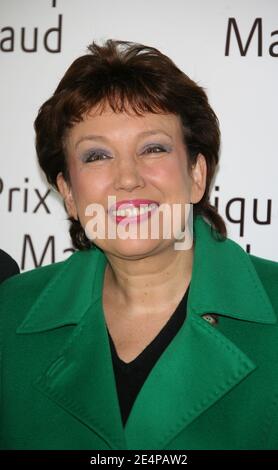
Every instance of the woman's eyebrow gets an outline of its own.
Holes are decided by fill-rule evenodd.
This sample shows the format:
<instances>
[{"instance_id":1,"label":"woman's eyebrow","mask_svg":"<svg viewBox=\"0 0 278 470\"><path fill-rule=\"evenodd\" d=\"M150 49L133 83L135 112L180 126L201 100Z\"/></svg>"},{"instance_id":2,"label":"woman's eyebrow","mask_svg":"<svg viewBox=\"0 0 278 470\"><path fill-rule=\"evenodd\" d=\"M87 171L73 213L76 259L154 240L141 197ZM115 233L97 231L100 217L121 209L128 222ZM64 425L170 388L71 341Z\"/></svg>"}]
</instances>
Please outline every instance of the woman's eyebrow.
<instances>
[{"instance_id":1,"label":"woman's eyebrow","mask_svg":"<svg viewBox=\"0 0 278 470\"><path fill-rule=\"evenodd\" d=\"M75 150L81 142L88 140L97 140L105 142L109 142L109 138L101 135L88 134L90 135L86 135L79 138L75 145ZM151 135L164 134L170 138L172 141L172 136L165 131L161 129L153 129L155 130L144 131L137 134L137 137L141 137Z\"/></svg>"}]
</instances>

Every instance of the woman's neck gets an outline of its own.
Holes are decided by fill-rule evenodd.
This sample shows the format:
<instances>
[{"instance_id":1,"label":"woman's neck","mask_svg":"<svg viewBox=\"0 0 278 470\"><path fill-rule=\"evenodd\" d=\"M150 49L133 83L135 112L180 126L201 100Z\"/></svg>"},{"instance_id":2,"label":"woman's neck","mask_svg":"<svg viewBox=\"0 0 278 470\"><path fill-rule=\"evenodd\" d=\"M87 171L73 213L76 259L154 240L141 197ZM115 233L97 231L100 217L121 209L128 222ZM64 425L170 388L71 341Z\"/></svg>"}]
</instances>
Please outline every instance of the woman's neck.
<instances>
[{"instance_id":1,"label":"woman's neck","mask_svg":"<svg viewBox=\"0 0 278 470\"><path fill-rule=\"evenodd\" d=\"M105 273L104 284L106 295L112 302L123 307L124 311L128 311L130 315L139 315L143 313L158 313L178 304L186 290L191 280L193 261L193 247L189 250L169 250L156 255L137 260L127 260L107 254L108 261Z\"/></svg>"}]
</instances>

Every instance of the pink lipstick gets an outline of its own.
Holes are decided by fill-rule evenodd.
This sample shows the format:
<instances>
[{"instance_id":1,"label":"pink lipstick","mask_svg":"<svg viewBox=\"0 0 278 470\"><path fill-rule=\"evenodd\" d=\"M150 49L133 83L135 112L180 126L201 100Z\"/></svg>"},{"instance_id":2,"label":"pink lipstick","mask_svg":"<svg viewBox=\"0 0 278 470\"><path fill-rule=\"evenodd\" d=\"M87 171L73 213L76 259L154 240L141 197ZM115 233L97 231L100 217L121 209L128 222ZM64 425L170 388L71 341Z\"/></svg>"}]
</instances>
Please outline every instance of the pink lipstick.
<instances>
[{"instance_id":1,"label":"pink lipstick","mask_svg":"<svg viewBox=\"0 0 278 470\"><path fill-rule=\"evenodd\" d=\"M157 201L148 199L132 199L128 200L123 200L119 201L111 206L109 210L109 214L114 221L118 223L124 220L127 223L139 223L145 220L150 217L155 210L159 207L159 203Z\"/></svg>"}]
</instances>

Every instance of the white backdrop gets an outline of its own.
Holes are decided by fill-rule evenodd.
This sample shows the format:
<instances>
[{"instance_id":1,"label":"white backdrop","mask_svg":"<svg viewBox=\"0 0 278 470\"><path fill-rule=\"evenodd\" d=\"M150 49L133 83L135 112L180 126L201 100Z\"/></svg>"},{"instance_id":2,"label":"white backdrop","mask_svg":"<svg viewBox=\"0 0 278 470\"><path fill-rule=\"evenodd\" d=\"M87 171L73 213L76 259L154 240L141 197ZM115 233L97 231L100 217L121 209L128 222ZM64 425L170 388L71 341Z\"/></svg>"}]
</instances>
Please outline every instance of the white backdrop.
<instances>
[{"instance_id":1,"label":"white backdrop","mask_svg":"<svg viewBox=\"0 0 278 470\"><path fill-rule=\"evenodd\" d=\"M227 222L229 236L253 254L278 261L278 191L277 187L278 167L277 120L278 98L278 0L96 0L0 0L0 89L1 103L0 110L1 128L0 151L0 212L1 218L0 247L11 254L17 261L22 271L65 259L70 253L71 243L68 234L68 225L61 200L53 190L46 195L49 188L38 168L35 155L33 123L39 107L53 92L65 71L75 58L86 53L86 47L93 39L102 42L109 38L133 41L156 47L171 58L182 70L206 89L212 106L219 117L222 135L222 147L220 165L212 194L212 203L218 203L219 211Z\"/></svg>"}]
</instances>

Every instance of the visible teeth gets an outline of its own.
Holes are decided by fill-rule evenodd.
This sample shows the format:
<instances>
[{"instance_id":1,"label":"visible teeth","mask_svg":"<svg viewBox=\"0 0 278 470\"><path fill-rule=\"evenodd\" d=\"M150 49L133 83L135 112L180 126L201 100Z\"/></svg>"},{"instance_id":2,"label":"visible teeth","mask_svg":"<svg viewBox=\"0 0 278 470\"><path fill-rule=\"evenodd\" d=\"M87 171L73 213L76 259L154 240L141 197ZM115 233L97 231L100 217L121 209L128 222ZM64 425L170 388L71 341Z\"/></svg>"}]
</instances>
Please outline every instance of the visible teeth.
<instances>
[{"instance_id":1,"label":"visible teeth","mask_svg":"<svg viewBox=\"0 0 278 470\"><path fill-rule=\"evenodd\" d=\"M125 209L123 209L113 210L112 213L114 216L129 217L134 217L140 215L142 215L152 210L157 207L157 204L153 203L148 206L142 207L129 207Z\"/></svg>"}]
</instances>

